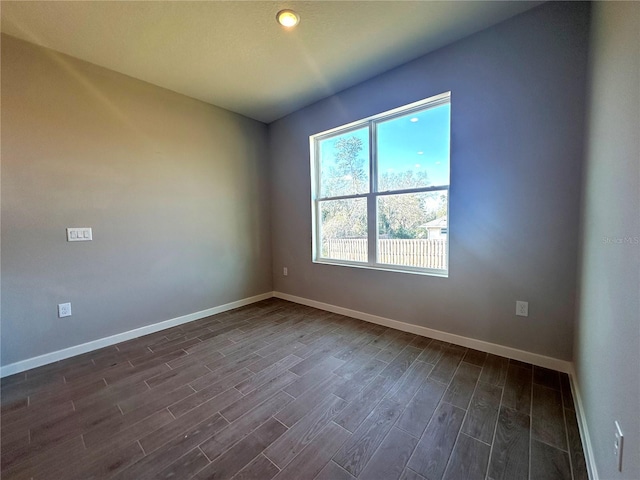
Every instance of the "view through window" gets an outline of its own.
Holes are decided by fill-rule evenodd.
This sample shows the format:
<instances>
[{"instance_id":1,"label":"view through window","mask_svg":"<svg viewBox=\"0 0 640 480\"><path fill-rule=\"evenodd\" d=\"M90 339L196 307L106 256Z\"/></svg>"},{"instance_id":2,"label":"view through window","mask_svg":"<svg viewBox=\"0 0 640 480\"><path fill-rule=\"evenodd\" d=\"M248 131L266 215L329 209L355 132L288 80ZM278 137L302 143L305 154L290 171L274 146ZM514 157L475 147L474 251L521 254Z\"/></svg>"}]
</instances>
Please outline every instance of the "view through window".
<instances>
[{"instance_id":1,"label":"view through window","mask_svg":"<svg viewBox=\"0 0 640 480\"><path fill-rule=\"evenodd\" d=\"M450 146L450 92L349 124L311 137L314 261L339 264L444 275L448 275L448 227Z\"/></svg>"}]
</instances>

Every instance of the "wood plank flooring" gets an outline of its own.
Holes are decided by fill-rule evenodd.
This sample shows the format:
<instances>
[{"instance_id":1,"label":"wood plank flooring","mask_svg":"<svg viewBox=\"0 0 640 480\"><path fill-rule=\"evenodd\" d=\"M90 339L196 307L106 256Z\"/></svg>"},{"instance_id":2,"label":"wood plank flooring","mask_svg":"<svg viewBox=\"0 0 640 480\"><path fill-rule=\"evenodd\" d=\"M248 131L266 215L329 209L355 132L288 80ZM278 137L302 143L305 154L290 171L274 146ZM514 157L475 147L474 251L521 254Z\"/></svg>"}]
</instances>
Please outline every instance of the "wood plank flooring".
<instances>
[{"instance_id":1,"label":"wood plank flooring","mask_svg":"<svg viewBox=\"0 0 640 480\"><path fill-rule=\"evenodd\" d=\"M588 478L568 379L565 374L272 298L265 301L48 365L1 380L1 478L14 479L235 479L353 480L554 479L581 480Z\"/></svg>"}]
</instances>

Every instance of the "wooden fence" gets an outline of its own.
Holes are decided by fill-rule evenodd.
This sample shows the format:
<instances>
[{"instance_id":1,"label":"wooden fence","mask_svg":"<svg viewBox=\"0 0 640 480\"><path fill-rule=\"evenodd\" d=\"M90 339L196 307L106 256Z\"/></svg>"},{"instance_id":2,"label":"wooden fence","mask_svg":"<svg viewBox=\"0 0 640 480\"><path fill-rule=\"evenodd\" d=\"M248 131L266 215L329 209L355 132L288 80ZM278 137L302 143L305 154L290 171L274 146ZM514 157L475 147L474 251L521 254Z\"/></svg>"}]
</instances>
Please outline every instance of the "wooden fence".
<instances>
[{"instance_id":1,"label":"wooden fence","mask_svg":"<svg viewBox=\"0 0 640 480\"><path fill-rule=\"evenodd\" d=\"M447 241L442 239L431 240L421 239L380 239L378 245L378 262L384 264L410 266L437 269L447 269ZM328 239L323 242L323 256L334 259L367 262L367 239Z\"/></svg>"}]
</instances>

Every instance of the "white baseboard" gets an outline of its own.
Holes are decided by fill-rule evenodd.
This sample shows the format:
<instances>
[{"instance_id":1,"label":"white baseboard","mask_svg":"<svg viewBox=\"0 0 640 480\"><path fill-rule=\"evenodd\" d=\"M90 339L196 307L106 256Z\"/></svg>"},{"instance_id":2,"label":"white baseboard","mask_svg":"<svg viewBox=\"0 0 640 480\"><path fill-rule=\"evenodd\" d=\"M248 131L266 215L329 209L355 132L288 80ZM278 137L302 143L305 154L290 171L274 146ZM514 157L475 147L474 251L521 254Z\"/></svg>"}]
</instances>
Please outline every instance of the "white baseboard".
<instances>
[{"instance_id":1,"label":"white baseboard","mask_svg":"<svg viewBox=\"0 0 640 480\"><path fill-rule=\"evenodd\" d=\"M579 387L577 380L577 375L573 366L569 375L571 382L570 382L576 413L583 449L588 476L590 480L599 480L595 458L591 441Z\"/></svg>"},{"instance_id":2,"label":"white baseboard","mask_svg":"<svg viewBox=\"0 0 640 480\"><path fill-rule=\"evenodd\" d=\"M335 313L400 330L462 346L502 356L567 373L572 373L572 362L558 359L513 348L424 327L370 314L333 305L279 292L273 292L274 297Z\"/></svg>"},{"instance_id":3,"label":"white baseboard","mask_svg":"<svg viewBox=\"0 0 640 480\"><path fill-rule=\"evenodd\" d=\"M0 368L0 378L68 358L149 334L230 310L244 306L273 297L273 292L265 293L207 309L128 331L67 348L9 364Z\"/></svg>"},{"instance_id":4,"label":"white baseboard","mask_svg":"<svg viewBox=\"0 0 640 480\"><path fill-rule=\"evenodd\" d=\"M308 299L279 292L268 292L262 294L157 323L53 352L10 364L0 368L0 377L3 377L118 343L206 317L270 298L275 297L369 322L443 341L518 360L571 374L573 370L571 362L557 359L505 346L424 327Z\"/></svg>"}]
</instances>

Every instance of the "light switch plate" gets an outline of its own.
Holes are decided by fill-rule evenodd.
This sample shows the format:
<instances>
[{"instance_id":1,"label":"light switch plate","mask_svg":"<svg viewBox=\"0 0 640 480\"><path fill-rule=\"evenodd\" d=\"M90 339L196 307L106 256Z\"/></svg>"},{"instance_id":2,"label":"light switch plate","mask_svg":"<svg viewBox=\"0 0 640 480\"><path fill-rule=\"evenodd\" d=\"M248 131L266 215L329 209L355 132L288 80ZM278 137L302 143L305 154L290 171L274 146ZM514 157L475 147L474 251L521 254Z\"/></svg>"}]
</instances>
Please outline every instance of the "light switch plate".
<instances>
[{"instance_id":1,"label":"light switch plate","mask_svg":"<svg viewBox=\"0 0 640 480\"><path fill-rule=\"evenodd\" d=\"M92 241L92 228L88 227L70 227L66 229L67 235L67 241L71 242L84 241Z\"/></svg>"}]
</instances>

